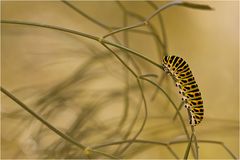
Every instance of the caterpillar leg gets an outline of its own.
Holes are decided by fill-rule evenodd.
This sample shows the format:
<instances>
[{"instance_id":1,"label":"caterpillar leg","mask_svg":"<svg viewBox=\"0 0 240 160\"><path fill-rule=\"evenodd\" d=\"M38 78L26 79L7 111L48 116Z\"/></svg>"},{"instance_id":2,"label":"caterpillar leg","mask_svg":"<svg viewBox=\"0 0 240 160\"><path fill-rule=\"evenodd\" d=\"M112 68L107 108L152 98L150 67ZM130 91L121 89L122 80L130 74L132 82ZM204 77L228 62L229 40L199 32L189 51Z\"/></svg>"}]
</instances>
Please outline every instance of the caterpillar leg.
<instances>
[{"instance_id":1,"label":"caterpillar leg","mask_svg":"<svg viewBox=\"0 0 240 160\"><path fill-rule=\"evenodd\" d=\"M176 82L176 87L177 87L181 88L181 84L178 82Z\"/></svg>"},{"instance_id":2,"label":"caterpillar leg","mask_svg":"<svg viewBox=\"0 0 240 160\"><path fill-rule=\"evenodd\" d=\"M198 125L198 123L194 115L192 114L191 114L189 122L191 124L189 125L196 126L197 123Z\"/></svg>"},{"instance_id":3,"label":"caterpillar leg","mask_svg":"<svg viewBox=\"0 0 240 160\"><path fill-rule=\"evenodd\" d=\"M202 121L203 117L203 113L199 113L194 111L195 110L190 110L190 117L189 122L192 126L196 126L197 125Z\"/></svg>"},{"instance_id":4,"label":"caterpillar leg","mask_svg":"<svg viewBox=\"0 0 240 160\"><path fill-rule=\"evenodd\" d=\"M185 103L184 107L188 109L191 109L192 106L190 104L186 103Z\"/></svg>"}]
</instances>

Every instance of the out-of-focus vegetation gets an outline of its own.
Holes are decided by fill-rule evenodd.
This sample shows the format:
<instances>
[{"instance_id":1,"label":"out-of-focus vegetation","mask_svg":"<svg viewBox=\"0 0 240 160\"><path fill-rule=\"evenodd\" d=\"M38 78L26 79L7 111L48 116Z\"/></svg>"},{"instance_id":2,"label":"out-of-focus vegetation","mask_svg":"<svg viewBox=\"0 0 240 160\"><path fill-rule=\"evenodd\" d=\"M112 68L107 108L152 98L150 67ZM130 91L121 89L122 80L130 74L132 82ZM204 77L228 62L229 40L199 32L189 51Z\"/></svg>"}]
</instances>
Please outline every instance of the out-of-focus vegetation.
<instances>
[{"instance_id":1,"label":"out-of-focus vegetation","mask_svg":"<svg viewBox=\"0 0 240 160\"><path fill-rule=\"evenodd\" d=\"M189 158L205 158L226 159L239 157L239 90L239 62L238 47L239 43L238 8L238 1L214 2L188 3L158 1L154 2L118 2L114 1L100 2L70 1L71 2L53 1L31 2L1 1L1 85L33 112L42 117L45 122L59 131L54 131L45 125L5 94L1 95L1 159L34 158L109 158L113 156L119 158L142 158L177 159L186 156L192 130L188 122L188 113L183 107L177 115L177 111L182 105L181 98L172 79L161 68L161 60L164 55L177 55L182 57L189 63L203 96L205 111L204 119L201 124L195 127L195 133L190 147ZM170 4L169 8L161 11L145 24L143 23L146 17L153 14L156 10ZM131 26L140 23L139 27L130 29L113 34L108 34L125 26ZM69 136L74 142L69 141Z\"/></svg>"}]
</instances>

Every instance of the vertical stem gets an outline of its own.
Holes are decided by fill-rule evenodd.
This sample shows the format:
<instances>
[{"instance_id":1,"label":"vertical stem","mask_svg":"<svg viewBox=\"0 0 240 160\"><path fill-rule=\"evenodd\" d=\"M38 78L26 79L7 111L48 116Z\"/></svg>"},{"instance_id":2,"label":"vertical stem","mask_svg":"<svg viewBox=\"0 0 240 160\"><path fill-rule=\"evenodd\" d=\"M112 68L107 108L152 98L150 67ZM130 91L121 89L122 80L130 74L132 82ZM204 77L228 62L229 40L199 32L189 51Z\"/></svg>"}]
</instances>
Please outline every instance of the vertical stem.
<instances>
[{"instance_id":1,"label":"vertical stem","mask_svg":"<svg viewBox=\"0 0 240 160\"><path fill-rule=\"evenodd\" d=\"M188 159L189 152L191 147L192 140L194 133L192 132L188 145L184 155L184 160Z\"/></svg>"}]
</instances>

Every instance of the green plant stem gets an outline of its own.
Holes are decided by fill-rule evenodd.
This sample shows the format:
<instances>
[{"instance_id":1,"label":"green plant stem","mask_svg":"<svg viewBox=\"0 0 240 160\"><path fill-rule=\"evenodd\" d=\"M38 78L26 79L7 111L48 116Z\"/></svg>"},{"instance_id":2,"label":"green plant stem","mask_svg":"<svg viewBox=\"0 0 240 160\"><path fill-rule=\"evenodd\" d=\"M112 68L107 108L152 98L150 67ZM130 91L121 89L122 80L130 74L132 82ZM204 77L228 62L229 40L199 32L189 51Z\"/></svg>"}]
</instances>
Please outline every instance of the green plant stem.
<instances>
[{"instance_id":1,"label":"green plant stem","mask_svg":"<svg viewBox=\"0 0 240 160\"><path fill-rule=\"evenodd\" d=\"M103 38L105 38L109 36L119 32L128 30L139 27L143 26L146 24L143 22L141 22L130 26L118 29L115 30L103 36Z\"/></svg>"},{"instance_id":2,"label":"green plant stem","mask_svg":"<svg viewBox=\"0 0 240 160\"><path fill-rule=\"evenodd\" d=\"M173 120L175 120L178 114L184 105L184 101L182 101L177 109L177 110L173 118Z\"/></svg>"},{"instance_id":3,"label":"green plant stem","mask_svg":"<svg viewBox=\"0 0 240 160\"><path fill-rule=\"evenodd\" d=\"M156 88L153 92L151 96L151 101L155 101L153 100L155 99L158 92L158 88L156 86ZM167 74L165 74L162 76L161 77L158 82L159 86L161 84L164 79L164 77L165 79Z\"/></svg>"},{"instance_id":4,"label":"green plant stem","mask_svg":"<svg viewBox=\"0 0 240 160\"><path fill-rule=\"evenodd\" d=\"M121 59L116 53L107 46L104 43L103 46L105 46L110 52L114 54L117 59L129 70L136 79L138 84L138 86L140 89L141 95L143 99L144 103L144 105L145 113L143 122L139 130L132 139L134 141L140 134L143 130L144 126L145 126L148 114L147 105L143 91L143 89L141 83L138 78L137 74ZM120 154L122 154L129 148L132 143L133 142L129 142L120 152Z\"/></svg>"},{"instance_id":5,"label":"green plant stem","mask_svg":"<svg viewBox=\"0 0 240 160\"><path fill-rule=\"evenodd\" d=\"M37 119L41 122L51 130L64 139L69 142L75 145L83 150L87 148L86 146L80 143L79 143L73 139L69 136L63 133L59 130L57 129L45 120L32 110L26 105L13 95L7 90L2 87L0 87L1 92L8 96L10 98L15 102L21 107ZM113 158L115 159L117 158L113 156L100 151L94 150L89 150L91 151L105 156L109 158Z\"/></svg>"},{"instance_id":6,"label":"green plant stem","mask_svg":"<svg viewBox=\"0 0 240 160\"><path fill-rule=\"evenodd\" d=\"M184 158L185 160L188 159L189 152L191 147L192 140L194 133L195 132L192 132L188 145L184 155Z\"/></svg>"},{"instance_id":7,"label":"green plant stem","mask_svg":"<svg viewBox=\"0 0 240 160\"><path fill-rule=\"evenodd\" d=\"M132 139L133 140L137 139L137 138L143 130L145 126L147 120L148 114L147 104L146 99L144 94L142 85L139 79L140 78L137 78L137 82L140 89L140 91L144 104L145 113L144 114L144 119L141 126L139 130ZM128 148L129 148L132 143L131 141L125 148L124 147L120 153L123 154L127 149Z\"/></svg>"},{"instance_id":8,"label":"green plant stem","mask_svg":"<svg viewBox=\"0 0 240 160\"><path fill-rule=\"evenodd\" d=\"M192 144L192 140L191 138L191 143L190 143L191 145L190 146L192 150L192 153L195 159L198 159L198 146L197 141L193 141L195 142L195 149L194 151L194 146ZM192 137L195 137L195 133L194 126L191 125ZM187 114L188 112L189 119L191 119L191 114L190 109L187 109ZM186 152L189 152L187 149L185 152L185 155L189 153ZM190 142L190 140L188 141ZM196 153L195 151L196 149Z\"/></svg>"},{"instance_id":9,"label":"green plant stem","mask_svg":"<svg viewBox=\"0 0 240 160\"><path fill-rule=\"evenodd\" d=\"M129 53L134 54L134 55L139 57L143 59L144 60L145 60L159 68L163 70L163 66L153 61L139 53L128 48L114 43L112 43L108 41L105 41L104 39L104 43L111 45L124 50L128 52Z\"/></svg>"},{"instance_id":10,"label":"green plant stem","mask_svg":"<svg viewBox=\"0 0 240 160\"><path fill-rule=\"evenodd\" d=\"M223 142L211 140L198 140L198 143L211 143L212 145L212 143L220 145L230 154L233 159L238 159L237 156L234 155L231 151ZM182 143L186 143L190 141L186 140L182 140L180 141L173 141L169 142L169 145L178 144Z\"/></svg>"},{"instance_id":11,"label":"green plant stem","mask_svg":"<svg viewBox=\"0 0 240 160\"><path fill-rule=\"evenodd\" d=\"M133 140L135 141L131 140L127 140L112 142L105 144L103 144L92 146L93 149L96 149L110 146L114 145L118 145L120 144L132 142L133 143L141 143L152 144L166 146L168 149L173 155L176 159L180 159L179 158L177 155L172 149L169 145L170 144L162 142L154 141L145 140L137 139Z\"/></svg>"},{"instance_id":12,"label":"green plant stem","mask_svg":"<svg viewBox=\"0 0 240 160\"><path fill-rule=\"evenodd\" d=\"M191 130L193 135L195 147L196 153L196 159L198 159L199 155L199 150L198 152L199 148L197 138L195 134L195 130L194 126L191 126ZM189 109L188 112L189 113L190 113Z\"/></svg>"},{"instance_id":13,"label":"green plant stem","mask_svg":"<svg viewBox=\"0 0 240 160\"><path fill-rule=\"evenodd\" d=\"M149 16L146 18L146 21L149 21L161 11L162 11L172 6L177 5L182 3L182 1L180 0L177 0L167 3L164 5L160 7L154 12Z\"/></svg>"},{"instance_id":14,"label":"green plant stem","mask_svg":"<svg viewBox=\"0 0 240 160\"><path fill-rule=\"evenodd\" d=\"M194 138L194 142L196 151L196 159L199 159L199 148L197 138L195 134L194 133L194 137L192 138Z\"/></svg>"},{"instance_id":15,"label":"green plant stem","mask_svg":"<svg viewBox=\"0 0 240 160\"><path fill-rule=\"evenodd\" d=\"M110 27L99 21L91 17L87 14L82 11L67 1L63 0L62 0L63 4L67 5L69 7L75 11L79 14L81 15L95 24L101 27L110 32L112 30L111 28L113 27ZM118 43L120 43L118 39L114 36L113 35L114 40Z\"/></svg>"},{"instance_id":16,"label":"green plant stem","mask_svg":"<svg viewBox=\"0 0 240 160\"><path fill-rule=\"evenodd\" d=\"M165 27L162 15L160 14L158 14L158 18L161 28L160 26L162 33L163 40L164 46L164 54L167 55L168 55L168 49L167 36ZM150 4L149 5L153 7L155 9L156 9L159 7L155 4L153 3L155 2L149 1L146 2Z\"/></svg>"},{"instance_id":17,"label":"green plant stem","mask_svg":"<svg viewBox=\"0 0 240 160\"><path fill-rule=\"evenodd\" d=\"M163 92L164 94L172 104L175 110L177 111L177 108L175 104L165 91L157 84L154 82L146 78L142 77L140 77L140 79L144 80L150 83L155 86ZM178 112L177 113L178 115L182 125L185 133L187 137L188 140L190 140L190 137L186 126L183 119L182 115ZM194 157L195 157L195 153L193 147L191 147L191 148L193 152L192 152Z\"/></svg>"},{"instance_id":18,"label":"green plant stem","mask_svg":"<svg viewBox=\"0 0 240 160\"><path fill-rule=\"evenodd\" d=\"M142 124L139 130L132 139L133 140L135 140L140 134L143 130L146 123L148 114L147 105L143 90L142 86L137 74L119 57L115 52L106 45L103 42L102 45L112 53L132 74L136 79L138 84L138 86L140 90L141 95L143 99L145 112L144 119ZM124 152L129 148L132 143L133 142L129 142L129 144L124 147L120 153L122 154Z\"/></svg>"},{"instance_id":19,"label":"green plant stem","mask_svg":"<svg viewBox=\"0 0 240 160\"><path fill-rule=\"evenodd\" d=\"M154 41L155 43L157 48L157 52L158 60L161 60L162 56L161 58L161 53L164 52L164 45L159 36L157 31L154 26L150 23L148 23L147 27L151 32L152 37L153 35ZM126 12L131 16L141 21L144 21L144 17L141 16L137 14L130 11Z\"/></svg>"},{"instance_id":20,"label":"green plant stem","mask_svg":"<svg viewBox=\"0 0 240 160\"><path fill-rule=\"evenodd\" d=\"M155 28L149 23L148 26L149 30L151 30L151 34L149 35L152 35L154 37L156 45L157 46L159 59L161 58L160 55L160 53L162 53L161 47L163 48L165 47L163 43L158 35L158 34ZM125 14L126 14L133 17L134 18L138 19L140 21L144 22L145 18L140 15L133 12L129 11L118 1L118 4ZM131 30L126 30L125 32L129 31L133 31ZM127 26L126 24L125 26Z\"/></svg>"},{"instance_id":21,"label":"green plant stem","mask_svg":"<svg viewBox=\"0 0 240 160\"><path fill-rule=\"evenodd\" d=\"M179 158L177 155L169 145L167 144L166 148L167 146L167 148L172 154L176 159L180 159Z\"/></svg>"},{"instance_id":22,"label":"green plant stem","mask_svg":"<svg viewBox=\"0 0 240 160\"><path fill-rule=\"evenodd\" d=\"M158 77L158 75L156 74L146 74L138 76L141 78L142 76L142 78L147 77L159 78Z\"/></svg>"},{"instance_id":23,"label":"green plant stem","mask_svg":"<svg viewBox=\"0 0 240 160\"><path fill-rule=\"evenodd\" d=\"M25 110L44 124L50 129L63 138L68 141L74 144L80 148L84 150L87 147L77 142L70 137L66 135L54 127L46 121L36 113L29 108L23 103L13 95L5 89L2 87L1 86L1 91L15 102Z\"/></svg>"},{"instance_id":24,"label":"green plant stem","mask_svg":"<svg viewBox=\"0 0 240 160\"><path fill-rule=\"evenodd\" d=\"M139 103L138 101L136 108L137 106L137 110L132 121L127 123L129 123L129 124L128 128L127 128L125 133L123 137L123 140L127 140L129 137L129 136L132 132L139 116L140 110L141 112L142 101L140 98ZM121 150L121 145L119 145L119 146L114 153L117 153L115 154L119 153L120 148Z\"/></svg>"},{"instance_id":25,"label":"green plant stem","mask_svg":"<svg viewBox=\"0 0 240 160\"><path fill-rule=\"evenodd\" d=\"M87 14L83 12L73 5L67 1L63 0L62 0L63 4L67 5L69 7L78 13L91 21L96 24L102 27L103 28L108 29L106 30L110 30L111 27L110 27L106 25L101 22L100 22L95 19L91 17Z\"/></svg>"},{"instance_id":26,"label":"green plant stem","mask_svg":"<svg viewBox=\"0 0 240 160\"><path fill-rule=\"evenodd\" d=\"M102 38L105 38L109 36L119 32L128 30L143 26L144 25L148 25L149 21L154 17L160 12L172 6L179 5L186 7L198 9L204 9L208 10L212 9L212 8L206 5L193 4L193 3L182 2L182 0L174 0L176 1L172 1L167 3L162 6L161 6L154 12L146 18L144 19L146 20L137 23L130 26L123 27L115 30L103 36ZM119 6L125 11L126 11L123 6Z\"/></svg>"},{"instance_id":27,"label":"green plant stem","mask_svg":"<svg viewBox=\"0 0 240 160\"><path fill-rule=\"evenodd\" d=\"M113 50L109 48L106 44L102 43L102 45L112 53L125 67L133 74L135 78L137 78L137 74L122 60Z\"/></svg>"},{"instance_id":28,"label":"green plant stem","mask_svg":"<svg viewBox=\"0 0 240 160\"><path fill-rule=\"evenodd\" d=\"M36 23L30 22L15 21L11 20L1 20L1 23L10 24L26 25L31 26L40 27L45 28L52 29L69 33L81 36L87 38L103 43L108 44L110 45L126 51L129 53L141 58L144 60L145 60L157 67L163 70L163 66L153 61L141 54L128 48L118 44L114 43L111 42L92 35L88 34L73 30L60 27L56 26L49 25Z\"/></svg>"},{"instance_id":29,"label":"green plant stem","mask_svg":"<svg viewBox=\"0 0 240 160\"><path fill-rule=\"evenodd\" d=\"M127 26L128 24L128 15L125 9L119 1L116 1L117 4L123 12L124 13L123 18L123 26ZM132 65L134 66L138 74L141 74L141 72L140 68L135 60L129 55L126 57L128 58L132 61ZM128 38L129 33L128 35L128 30L123 33L123 38L124 44L127 48L129 45L129 40L128 42L129 36ZM132 31L131 29L130 31Z\"/></svg>"},{"instance_id":30,"label":"green plant stem","mask_svg":"<svg viewBox=\"0 0 240 160\"><path fill-rule=\"evenodd\" d=\"M176 5L182 3L181 1L172 1L174 2L170 2L158 8L154 13L149 16L143 21L142 21L130 26L120 28L113 31L103 36L103 38L105 38L116 33L127 30L132 29L146 25L147 25L150 20L161 11L165 9L174 5Z\"/></svg>"},{"instance_id":31,"label":"green plant stem","mask_svg":"<svg viewBox=\"0 0 240 160\"><path fill-rule=\"evenodd\" d=\"M140 79L141 79L148 82L153 85L157 87L167 98L170 102L176 111L177 111L177 107L176 105L166 92L157 84L154 82L144 77L140 77ZM188 139L190 138L189 134L187 130L187 128L184 122L182 115L178 112L179 113L177 113L183 126L184 130L185 133Z\"/></svg>"},{"instance_id":32,"label":"green plant stem","mask_svg":"<svg viewBox=\"0 0 240 160\"><path fill-rule=\"evenodd\" d=\"M127 118L128 120L129 110L129 95L130 91L129 84L129 72L126 68L125 70L125 66L122 67L124 67L125 75L125 82L126 84L124 88L124 109L123 114L120 121L118 126L119 126L116 130L114 134L115 134L119 133L126 122ZM129 59L131 60L133 65L135 65L137 72L141 72L140 69L133 58L129 55L127 54L126 58L125 56L125 61L127 65L129 61ZM128 31L127 31L123 33L123 41L125 46L128 47L129 42L128 41ZM128 23L127 19L127 15L124 11L123 20L123 24L125 27ZM121 145L119 145L117 149L116 149L114 153L118 153L117 152L121 147ZM116 1L116 2L119 6L118 1Z\"/></svg>"},{"instance_id":33,"label":"green plant stem","mask_svg":"<svg viewBox=\"0 0 240 160\"><path fill-rule=\"evenodd\" d=\"M128 117L129 109L129 91L130 93L129 86L129 73L125 68L125 81L126 85L124 89L124 108L123 115L121 119L119 125L119 129L118 127L117 131L120 131L122 128ZM124 44L124 45L128 47L128 32L124 32L123 38ZM123 19L123 25L127 25L127 16L124 12ZM126 62L127 64L130 57L131 59L131 56L128 56L125 58ZM136 62L133 60L132 58L132 62Z\"/></svg>"}]
</instances>

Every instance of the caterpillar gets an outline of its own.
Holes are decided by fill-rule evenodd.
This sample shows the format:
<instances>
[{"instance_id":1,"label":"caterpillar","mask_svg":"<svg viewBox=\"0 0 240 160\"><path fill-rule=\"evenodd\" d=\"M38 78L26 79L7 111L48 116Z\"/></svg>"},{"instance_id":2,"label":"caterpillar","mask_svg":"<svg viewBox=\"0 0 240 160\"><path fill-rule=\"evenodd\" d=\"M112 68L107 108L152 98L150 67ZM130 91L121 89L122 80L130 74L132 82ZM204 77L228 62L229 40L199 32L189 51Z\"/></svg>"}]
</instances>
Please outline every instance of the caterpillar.
<instances>
[{"instance_id":1,"label":"caterpillar","mask_svg":"<svg viewBox=\"0 0 240 160\"><path fill-rule=\"evenodd\" d=\"M190 69L188 64L180 57L172 55L173 56L164 56L163 60L162 62L164 71L169 74L175 80L176 84L176 86L179 88L179 92L182 96L182 100L183 100L185 105L184 105L190 112L190 116L189 121L190 125L194 126L198 124L202 121L204 113L203 102L202 98L201 93Z\"/></svg>"}]
</instances>

